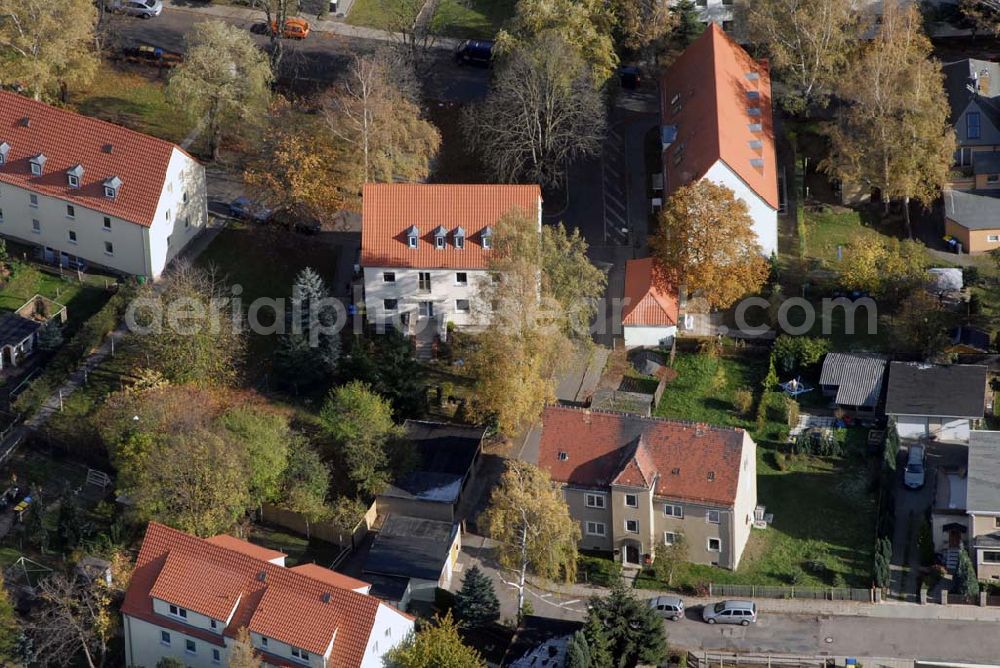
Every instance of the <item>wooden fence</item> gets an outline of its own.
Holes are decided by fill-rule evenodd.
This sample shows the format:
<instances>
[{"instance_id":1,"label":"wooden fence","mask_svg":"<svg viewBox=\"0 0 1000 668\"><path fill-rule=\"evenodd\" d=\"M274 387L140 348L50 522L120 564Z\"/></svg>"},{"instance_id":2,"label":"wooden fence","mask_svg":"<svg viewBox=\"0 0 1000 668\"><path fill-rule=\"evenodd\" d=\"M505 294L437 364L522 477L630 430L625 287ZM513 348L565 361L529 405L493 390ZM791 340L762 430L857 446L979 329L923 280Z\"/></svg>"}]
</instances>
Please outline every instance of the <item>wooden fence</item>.
<instances>
[{"instance_id":1,"label":"wooden fence","mask_svg":"<svg viewBox=\"0 0 1000 668\"><path fill-rule=\"evenodd\" d=\"M377 508L374 501L357 525L350 531L332 524L323 522L307 523L301 514L269 504L263 504L262 509L262 519L267 523L275 525L304 536L310 536L323 541L338 545L349 550L355 550L364 539L374 524L377 516Z\"/></svg>"}]
</instances>

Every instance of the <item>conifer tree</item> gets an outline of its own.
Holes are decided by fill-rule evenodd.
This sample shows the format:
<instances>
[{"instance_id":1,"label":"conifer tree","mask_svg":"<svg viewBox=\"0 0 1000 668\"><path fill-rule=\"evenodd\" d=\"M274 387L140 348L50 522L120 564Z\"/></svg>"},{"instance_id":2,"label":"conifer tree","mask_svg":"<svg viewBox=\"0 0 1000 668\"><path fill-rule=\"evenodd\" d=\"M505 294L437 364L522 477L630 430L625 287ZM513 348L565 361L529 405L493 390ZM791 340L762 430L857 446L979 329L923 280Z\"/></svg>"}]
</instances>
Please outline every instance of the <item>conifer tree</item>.
<instances>
[{"instance_id":1,"label":"conifer tree","mask_svg":"<svg viewBox=\"0 0 1000 668\"><path fill-rule=\"evenodd\" d=\"M473 566L466 574L461 589L456 595L454 613L457 621L462 625L472 627L478 627L483 626L498 619L500 615L500 608L493 584L489 577L480 570L478 566Z\"/></svg>"},{"instance_id":2,"label":"conifer tree","mask_svg":"<svg viewBox=\"0 0 1000 668\"><path fill-rule=\"evenodd\" d=\"M979 596L980 590L980 585L975 570L974 566L968 553L965 549L961 549L960 553L959 560L954 579L953 592L962 596L971 597L975 597Z\"/></svg>"}]
</instances>

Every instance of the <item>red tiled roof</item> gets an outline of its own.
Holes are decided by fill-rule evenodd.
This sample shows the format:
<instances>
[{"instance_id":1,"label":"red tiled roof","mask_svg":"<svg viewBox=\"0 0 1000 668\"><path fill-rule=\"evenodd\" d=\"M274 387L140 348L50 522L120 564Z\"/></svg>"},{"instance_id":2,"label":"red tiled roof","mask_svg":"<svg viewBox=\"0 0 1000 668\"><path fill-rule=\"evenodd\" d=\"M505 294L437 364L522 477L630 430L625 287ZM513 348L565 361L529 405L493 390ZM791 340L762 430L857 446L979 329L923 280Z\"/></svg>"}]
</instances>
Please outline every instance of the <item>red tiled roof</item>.
<instances>
[{"instance_id":1,"label":"red tiled roof","mask_svg":"<svg viewBox=\"0 0 1000 668\"><path fill-rule=\"evenodd\" d=\"M741 429L726 428L623 414L550 406L544 410L539 451L539 465L548 470L554 481L580 487L606 488L612 484L647 486L655 480L655 494L660 497L716 504L726 506L734 504L741 467L742 449L745 432Z\"/></svg>"},{"instance_id":2,"label":"red tiled roof","mask_svg":"<svg viewBox=\"0 0 1000 668\"><path fill-rule=\"evenodd\" d=\"M172 628L173 622L153 612L152 598L155 587L158 598L170 602L197 598L197 589L204 587L203 576L198 575L198 569L212 572L223 571L239 582L242 598L224 635L233 637L242 626L322 656L336 634L328 665L348 667L360 665L377 611L382 604L378 599L336 587L306 575L155 523L150 522L122 608L124 614L147 620L154 624ZM174 563L187 565L187 579L168 578L160 582L160 577L168 562ZM201 637L197 630L181 624L180 630Z\"/></svg>"},{"instance_id":3,"label":"red tiled roof","mask_svg":"<svg viewBox=\"0 0 1000 668\"><path fill-rule=\"evenodd\" d=\"M276 550L272 550L238 538L231 535L221 534L205 539L209 542L265 561L271 561L275 559L287 557L286 554Z\"/></svg>"},{"instance_id":4,"label":"red tiled roof","mask_svg":"<svg viewBox=\"0 0 1000 668\"><path fill-rule=\"evenodd\" d=\"M0 182L19 186L44 195L56 197L147 227L152 223L164 184L168 165L175 145L169 142L110 123L53 107L10 92L0 91L0 143L6 142L10 147L6 162L0 166ZM103 181L115 176L123 181L117 196L114 200L104 196ZM79 188L69 188L66 172L79 164L85 170ZM32 176L29 159L40 153L46 156L43 175Z\"/></svg>"},{"instance_id":5,"label":"red tiled roof","mask_svg":"<svg viewBox=\"0 0 1000 668\"><path fill-rule=\"evenodd\" d=\"M241 579L225 569L181 552L173 551L167 554L165 562L149 593L151 597L160 599L218 620L227 620L232 612L243 591Z\"/></svg>"},{"instance_id":6,"label":"red tiled roof","mask_svg":"<svg viewBox=\"0 0 1000 668\"><path fill-rule=\"evenodd\" d=\"M679 312L678 296L676 288L668 283L662 272L657 270L652 258L627 260L626 268L624 296L628 300L622 308L622 324L633 326L653 325L670 326L677 324Z\"/></svg>"},{"instance_id":7,"label":"red tiled roof","mask_svg":"<svg viewBox=\"0 0 1000 668\"><path fill-rule=\"evenodd\" d=\"M665 126L677 126L677 137L664 154L665 191L669 194L683 185L700 179L720 159L772 208L778 209L777 176L769 69L765 61L757 62L714 22L674 62L664 73L661 80L661 123ZM674 164L675 149L683 145L683 157L678 164ZM748 110L752 106L760 109L760 116L751 116ZM751 132L750 125L756 123L763 125L760 132ZM755 100L748 96L749 91L756 91L759 97ZM756 81L746 77L751 71L757 75ZM762 166L755 166L751 160L763 160ZM761 146L751 145L758 140ZM672 113L679 104L679 112Z\"/></svg>"},{"instance_id":8,"label":"red tiled roof","mask_svg":"<svg viewBox=\"0 0 1000 668\"><path fill-rule=\"evenodd\" d=\"M370 588L371 584L345 575L324 567L314 564L304 564L291 568L291 570L336 587L353 590L366 588Z\"/></svg>"},{"instance_id":9,"label":"red tiled roof","mask_svg":"<svg viewBox=\"0 0 1000 668\"><path fill-rule=\"evenodd\" d=\"M430 184L366 184L363 189L361 266L373 267L483 269L487 266L489 251L483 248L480 233L488 226L495 227L499 218L517 208L533 217L538 217L541 201L540 187L533 185L452 185ZM409 249L405 231L414 225L420 230L417 249ZM442 250L435 248L434 230L440 226L447 230L446 248ZM455 247L453 231L461 226L465 233L465 248L460 250Z\"/></svg>"}]
</instances>

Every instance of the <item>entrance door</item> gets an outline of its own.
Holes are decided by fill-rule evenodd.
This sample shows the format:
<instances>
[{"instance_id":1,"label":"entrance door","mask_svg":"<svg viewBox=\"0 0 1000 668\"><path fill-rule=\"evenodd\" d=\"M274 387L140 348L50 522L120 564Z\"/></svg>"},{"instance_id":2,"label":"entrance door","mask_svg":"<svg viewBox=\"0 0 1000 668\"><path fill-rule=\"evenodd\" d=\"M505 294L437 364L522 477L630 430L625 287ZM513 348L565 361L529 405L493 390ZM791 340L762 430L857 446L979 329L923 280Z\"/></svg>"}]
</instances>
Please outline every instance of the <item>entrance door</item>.
<instances>
[{"instance_id":1,"label":"entrance door","mask_svg":"<svg viewBox=\"0 0 1000 668\"><path fill-rule=\"evenodd\" d=\"M640 566L640 550L638 546L632 543L626 543L624 547L623 560L625 564Z\"/></svg>"},{"instance_id":2,"label":"entrance door","mask_svg":"<svg viewBox=\"0 0 1000 668\"><path fill-rule=\"evenodd\" d=\"M433 317L434 315L433 302L429 301L420 301L419 304L419 315L422 317Z\"/></svg>"},{"instance_id":3,"label":"entrance door","mask_svg":"<svg viewBox=\"0 0 1000 668\"><path fill-rule=\"evenodd\" d=\"M962 539L960 531L955 530L951 530L949 533L949 543L948 541L949 548L957 548L961 547Z\"/></svg>"}]
</instances>

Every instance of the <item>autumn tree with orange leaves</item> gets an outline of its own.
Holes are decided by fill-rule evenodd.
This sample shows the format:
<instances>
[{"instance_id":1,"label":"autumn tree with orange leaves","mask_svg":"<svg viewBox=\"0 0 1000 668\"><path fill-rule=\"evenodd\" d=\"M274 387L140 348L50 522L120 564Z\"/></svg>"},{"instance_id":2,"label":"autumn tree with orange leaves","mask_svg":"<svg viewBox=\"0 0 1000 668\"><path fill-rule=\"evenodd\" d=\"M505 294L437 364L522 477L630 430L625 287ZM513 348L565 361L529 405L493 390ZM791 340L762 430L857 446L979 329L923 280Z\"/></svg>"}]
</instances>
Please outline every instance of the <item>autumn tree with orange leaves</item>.
<instances>
[{"instance_id":1,"label":"autumn tree with orange leaves","mask_svg":"<svg viewBox=\"0 0 1000 668\"><path fill-rule=\"evenodd\" d=\"M675 285L682 286L695 296L703 297L712 308L727 308L743 296L757 291L764 285L769 273L769 266L759 245L746 204L737 198L729 188L704 180L680 188L671 195L660 215L659 228L651 242L654 257L665 278Z\"/></svg>"}]
</instances>

